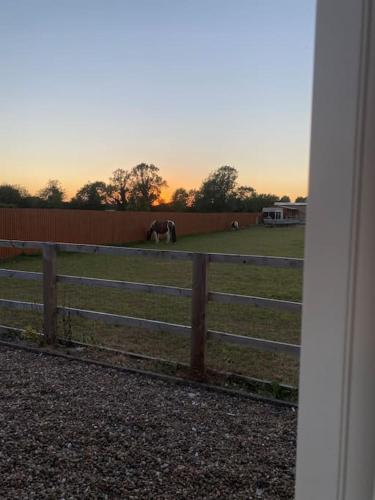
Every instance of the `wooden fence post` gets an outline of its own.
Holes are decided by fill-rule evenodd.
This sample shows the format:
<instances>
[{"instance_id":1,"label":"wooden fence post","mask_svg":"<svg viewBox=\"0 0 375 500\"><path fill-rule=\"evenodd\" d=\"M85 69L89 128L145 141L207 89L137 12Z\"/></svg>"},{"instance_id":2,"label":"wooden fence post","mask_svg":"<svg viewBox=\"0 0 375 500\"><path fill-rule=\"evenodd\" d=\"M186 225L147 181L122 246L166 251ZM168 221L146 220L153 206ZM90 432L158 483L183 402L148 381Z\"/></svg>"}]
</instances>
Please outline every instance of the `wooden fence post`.
<instances>
[{"instance_id":1,"label":"wooden fence post","mask_svg":"<svg viewBox=\"0 0 375 500\"><path fill-rule=\"evenodd\" d=\"M192 310L191 353L191 374L194 378L205 379L206 369L205 363L206 353L207 327L206 313L208 298L208 264L209 260L208 255L200 253L194 254L193 263L192 288Z\"/></svg>"},{"instance_id":2,"label":"wooden fence post","mask_svg":"<svg viewBox=\"0 0 375 500\"><path fill-rule=\"evenodd\" d=\"M54 244L46 243L43 246L43 306L44 304L43 313L43 331L47 345L52 345L56 344L57 316L57 296L56 273L56 249Z\"/></svg>"}]
</instances>

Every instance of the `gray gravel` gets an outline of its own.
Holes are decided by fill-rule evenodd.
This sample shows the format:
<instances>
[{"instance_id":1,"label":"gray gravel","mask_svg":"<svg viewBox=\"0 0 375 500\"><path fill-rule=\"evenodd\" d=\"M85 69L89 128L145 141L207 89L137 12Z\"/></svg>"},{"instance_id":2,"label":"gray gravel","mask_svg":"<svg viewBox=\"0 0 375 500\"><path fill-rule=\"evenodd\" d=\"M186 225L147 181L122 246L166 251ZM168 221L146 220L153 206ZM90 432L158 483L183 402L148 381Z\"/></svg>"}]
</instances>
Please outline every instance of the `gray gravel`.
<instances>
[{"instance_id":1,"label":"gray gravel","mask_svg":"<svg viewBox=\"0 0 375 500\"><path fill-rule=\"evenodd\" d=\"M296 414L294 409L169 383L145 377L0 346L0 499L53 499L115 498L190 499L198 498L293 499L295 458Z\"/></svg>"}]
</instances>

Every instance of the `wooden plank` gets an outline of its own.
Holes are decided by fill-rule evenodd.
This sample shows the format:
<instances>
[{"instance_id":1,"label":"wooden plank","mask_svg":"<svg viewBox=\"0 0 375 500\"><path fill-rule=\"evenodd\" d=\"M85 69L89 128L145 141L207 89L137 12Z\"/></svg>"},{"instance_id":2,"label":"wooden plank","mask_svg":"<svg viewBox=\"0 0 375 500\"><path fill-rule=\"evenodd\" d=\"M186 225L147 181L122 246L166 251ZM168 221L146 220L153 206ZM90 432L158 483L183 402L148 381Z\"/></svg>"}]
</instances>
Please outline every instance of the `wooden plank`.
<instances>
[{"instance_id":1,"label":"wooden plank","mask_svg":"<svg viewBox=\"0 0 375 500\"><path fill-rule=\"evenodd\" d=\"M58 307L58 314L67 316L84 318L96 321L100 321L111 324L128 326L136 328L141 328L149 330L169 332L169 333L180 334L190 336L191 328L188 326L175 324L154 320L144 319L133 317L81 309L65 307Z\"/></svg>"},{"instance_id":2,"label":"wooden plank","mask_svg":"<svg viewBox=\"0 0 375 500\"><path fill-rule=\"evenodd\" d=\"M192 293L191 289L179 287L132 282L75 276L61 275L56 275L57 282L61 283L86 286L115 288L142 293L150 293L181 297L191 297ZM255 305L253 306L264 308L285 310L293 312L301 312L303 303L290 301L252 296L241 295L237 294L216 292L209 292L208 297L209 301L232 304ZM4 269L0 269L0 277L13 278L23 280L33 280L40 281L44 278L42 273Z\"/></svg>"},{"instance_id":3,"label":"wooden plank","mask_svg":"<svg viewBox=\"0 0 375 500\"><path fill-rule=\"evenodd\" d=\"M139 256L159 258L164 258L174 260L192 260L194 253L192 252L163 250L113 246L99 245L91 245L56 242L55 247L57 251L106 255L133 256ZM31 249L41 249L45 242L12 240L0 240L0 248Z\"/></svg>"},{"instance_id":4,"label":"wooden plank","mask_svg":"<svg viewBox=\"0 0 375 500\"><path fill-rule=\"evenodd\" d=\"M253 296L249 296L236 294L216 292L209 292L208 296L208 300L211 301L223 303L236 304L252 305L258 307L272 309L285 310L293 312L302 312L302 303L282 300L265 298Z\"/></svg>"},{"instance_id":5,"label":"wooden plank","mask_svg":"<svg viewBox=\"0 0 375 500\"><path fill-rule=\"evenodd\" d=\"M4 325L0 325L0 333L5 333L5 334L9 333L12 334L16 334L20 335L21 334L25 331L24 329L12 327Z\"/></svg>"},{"instance_id":6,"label":"wooden plank","mask_svg":"<svg viewBox=\"0 0 375 500\"><path fill-rule=\"evenodd\" d=\"M99 245L87 245L63 243L57 243L57 248L59 251L72 252L108 255L130 256L134 256L158 258L164 258L174 260L192 260L194 253L192 252L176 251L149 249L126 247L119 247Z\"/></svg>"},{"instance_id":7,"label":"wooden plank","mask_svg":"<svg viewBox=\"0 0 375 500\"><path fill-rule=\"evenodd\" d=\"M3 325L0 325L0 335L1 333L6 334L10 334L13 336L20 336L27 331L25 330L27 329L20 328L16 328ZM43 337L43 333L38 332L34 332L36 337Z\"/></svg>"},{"instance_id":8,"label":"wooden plank","mask_svg":"<svg viewBox=\"0 0 375 500\"><path fill-rule=\"evenodd\" d=\"M152 320L148 320L130 317L79 309L58 307L58 314L75 316L87 319L102 321L107 323L149 329L159 331L166 331L179 334L190 335L191 329L189 326L179 325ZM282 352L298 357L300 354L300 346L296 345L256 338L230 334L230 333L207 330L207 338L217 340L246 347L246 346L263 351ZM43 312L43 304L0 299L0 307L17 310L21 310Z\"/></svg>"},{"instance_id":9,"label":"wooden plank","mask_svg":"<svg viewBox=\"0 0 375 500\"><path fill-rule=\"evenodd\" d=\"M16 240L12 240L0 239L0 248L4 248L25 249L41 249L43 244L43 242L32 241Z\"/></svg>"},{"instance_id":10,"label":"wooden plank","mask_svg":"<svg viewBox=\"0 0 375 500\"><path fill-rule=\"evenodd\" d=\"M56 270L56 249L54 244L47 243L43 245L43 302L44 306L43 325L43 331L47 345L55 345L57 340L57 336L56 332L57 328L57 293Z\"/></svg>"},{"instance_id":11,"label":"wooden plank","mask_svg":"<svg viewBox=\"0 0 375 500\"><path fill-rule=\"evenodd\" d=\"M269 267L278 268L290 268L303 269L303 259L296 258L292 258L268 256L244 255L231 254L213 253L208 253L209 261L212 262L223 263L244 264Z\"/></svg>"},{"instance_id":12,"label":"wooden plank","mask_svg":"<svg viewBox=\"0 0 375 500\"><path fill-rule=\"evenodd\" d=\"M191 361L190 363L192 375L196 378L205 378L206 367L205 365L206 353L207 320L206 313L208 298L208 258L206 254L197 253L194 257L193 264L192 289L192 323L191 346Z\"/></svg>"},{"instance_id":13,"label":"wooden plank","mask_svg":"<svg viewBox=\"0 0 375 500\"><path fill-rule=\"evenodd\" d=\"M57 275L57 279L58 283L72 284L96 287L103 287L116 288L136 292L140 292L186 297L191 297L191 289L176 287L144 283L130 282L118 280L112 280L62 275Z\"/></svg>"},{"instance_id":14,"label":"wooden plank","mask_svg":"<svg viewBox=\"0 0 375 500\"><path fill-rule=\"evenodd\" d=\"M97 287L103 287L116 288L136 292L140 292L158 294L182 297L191 297L192 293L191 289L186 288L144 283L130 282L118 280L111 280L95 278L61 275L57 275L57 279L58 283L72 284L79 285ZM278 309L286 310L296 312L300 312L302 307L302 303L296 302L288 301L235 294L215 292L209 292L207 300L216 302L252 305L263 308Z\"/></svg>"},{"instance_id":15,"label":"wooden plank","mask_svg":"<svg viewBox=\"0 0 375 500\"><path fill-rule=\"evenodd\" d=\"M142 293L150 293L181 297L191 297L192 293L191 289L179 287L132 282L75 276L61 275L57 275L57 282L61 283L86 286L115 288ZM252 296L241 295L237 294L216 292L209 292L208 297L209 301L232 304L255 305L253 306L264 308L285 310L293 312L301 312L303 303L290 301ZM0 277L13 278L23 280L31 280L42 281L43 273L4 269L0 269Z\"/></svg>"},{"instance_id":16,"label":"wooden plank","mask_svg":"<svg viewBox=\"0 0 375 500\"><path fill-rule=\"evenodd\" d=\"M298 345L285 343L250 337L230 334L230 333L209 330L207 333L208 339L219 340L228 343L234 344L246 347L250 347L259 350L263 351L278 352L283 352L294 356L299 358L300 352L300 346Z\"/></svg>"},{"instance_id":17,"label":"wooden plank","mask_svg":"<svg viewBox=\"0 0 375 500\"><path fill-rule=\"evenodd\" d=\"M92 245L68 243L56 242L55 245L57 251L94 254L105 255L134 256L140 256L158 258L164 258L174 260L192 260L194 253L192 252L151 249L136 248L130 247L111 246L101 245ZM31 249L41 249L45 242L13 240L0 240L0 248Z\"/></svg>"},{"instance_id":18,"label":"wooden plank","mask_svg":"<svg viewBox=\"0 0 375 500\"><path fill-rule=\"evenodd\" d=\"M37 272L32 272L15 270L7 269L0 269L0 277L11 278L23 280L31 280L42 281L43 277L43 273Z\"/></svg>"},{"instance_id":19,"label":"wooden plank","mask_svg":"<svg viewBox=\"0 0 375 500\"><path fill-rule=\"evenodd\" d=\"M164 250L137 248L98 245L92 245L65 243L57 242L55 245L57 251L108 255L137 256L160 258L164 258L174 260L193 260L195 253L193 252ZM280 268L303 268L303 259L272 256L265 256L213 253L208 253L210 263L211 262L242 264ZM12 240L0 240L0 247L24 249L39 249L43 247L43 242Z\"/></svg>"},{"instance_id":20,"label":"wooden plank","mask_svg":"<svg viewBox=\"0 0 375 500\"><path fill-rule=\"evenodd\" d=\"M9 309L30 311L43 312L43 304L23 301L10 300L4 299L0 299L0 307Z\"/></svg>"}]
</instances>

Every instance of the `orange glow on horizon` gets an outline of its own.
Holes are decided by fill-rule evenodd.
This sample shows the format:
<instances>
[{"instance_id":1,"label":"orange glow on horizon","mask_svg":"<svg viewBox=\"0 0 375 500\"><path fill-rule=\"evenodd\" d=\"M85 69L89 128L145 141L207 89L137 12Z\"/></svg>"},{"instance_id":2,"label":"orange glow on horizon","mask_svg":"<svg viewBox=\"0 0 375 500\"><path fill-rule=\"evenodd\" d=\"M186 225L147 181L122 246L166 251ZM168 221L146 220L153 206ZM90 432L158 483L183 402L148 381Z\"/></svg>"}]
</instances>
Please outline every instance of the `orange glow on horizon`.
<instances>
[{"instance_id":1,"label":"orange glow on horizon","mask_svg":"<svg viewBox=\"0 0 375 500\"><path fill-rule=\"evenodd\" d=\"M254 187L258 193L268 193L280 196L288 195L293 202L297 196L307 196L307 191L305 186L300 189L293 183L291 183L291 189L288 190L285 185L279 185L273 182L271 186L267 183L266 183L258 188L255 185ZM19 180L9 178L0 180L0 184L10 184L22 186L32 195L37 195L40 190L46 185L49 179L53 179L56 177L52 176L40 183L33 182L27 183L20 182ZM77 184L75 183L65 183L61 180L62 186L65 192L65 200L68 201L75 196L78 190L90 180L83 181ZM175 185L169 185L162 189L160 199L166 203L170 202L172 195L176 189L183 187L188 191L192 189L191 185L187 186L182 183ZM198 190L200 183L193 188Z\"/></svg>"},{"instance_id":2,"label":"orange glow on horizon","mask_svg":"<svg viewBox=\"0 0 375 500\"><path fill-rule=\"evenodd\" d=\"M59 179L66 195L66 201L70 200L85 183L100 180L108 183L112 168L103 169L100 165L78 177L74 172L63 172L66 174L61 176L61 168L54 170L43 168L30 168L23 171L21 176L16 174L10 168L3 171L0 180L0 184L12 184L24 187L32 195L37 195L40 189L45 187L49 179ZM259 193L268 193L280 196L288 195L293 202L297 196L307 196L307 174L297 176L296 174L271 176L266 173L259 175L259 170L252 173L245 172L246 176L240 167L238 185L251 185ZM201 168L199 173L193 172L189 175L179 175L174 171L165 166L160 168L161 175L167 180L168 186L162 188L161 199L165 202L169 202L175 190L182 187L188 191L193 188L198 189L211 170ZM255 182L250 181L252 176ZM283 172L282 167L279 172Z\"/></svg>"}]
</instances>

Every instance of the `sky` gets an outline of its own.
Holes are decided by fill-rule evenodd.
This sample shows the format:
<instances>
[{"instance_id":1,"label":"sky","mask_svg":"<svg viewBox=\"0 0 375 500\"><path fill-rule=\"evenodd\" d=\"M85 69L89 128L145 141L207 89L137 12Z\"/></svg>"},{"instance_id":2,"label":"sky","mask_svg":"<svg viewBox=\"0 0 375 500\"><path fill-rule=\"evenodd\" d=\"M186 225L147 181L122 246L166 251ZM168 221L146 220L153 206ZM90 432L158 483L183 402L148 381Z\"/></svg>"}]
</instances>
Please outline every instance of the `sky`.
<instances>
[{"instance_id":1,"label":"sky","mask_svg":"<svg viewBox=\"0 0 375 500\"><path fill-rule=\"evenodd\" d=\"M222 165L232 165L238 169L240 183L252 186L258 191L294 197L307 194L314 39L315 0L1 0L0 35L0 183L22 184L33 194L51 179L59 179L70 197L87 181L108 180L113 170L120 168L128 169L141 162L156 164L169 186L165 198L177 187L196 188L209 173Z\"/></svg>"}]
</instances>

